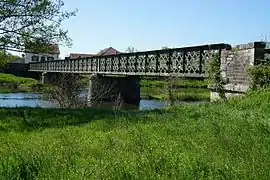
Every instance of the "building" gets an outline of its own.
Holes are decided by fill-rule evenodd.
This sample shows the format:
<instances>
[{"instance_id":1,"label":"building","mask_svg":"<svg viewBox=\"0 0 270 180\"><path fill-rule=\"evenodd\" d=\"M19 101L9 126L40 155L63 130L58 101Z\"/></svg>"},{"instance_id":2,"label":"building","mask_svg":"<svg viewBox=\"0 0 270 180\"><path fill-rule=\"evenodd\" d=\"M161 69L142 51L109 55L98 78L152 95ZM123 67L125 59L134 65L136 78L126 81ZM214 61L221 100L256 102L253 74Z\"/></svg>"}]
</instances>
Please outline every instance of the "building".
<instances>
[{"instance_id":1,"label":"building","mask_svg":"<svg viewBox=\"0 0 270 180\"><path fill-rule=\"evenodd\" d=\"M100 51L100 52L95 55L98 56L113 55L119 54L122 53L117 50L111 47L104 49Z\"/></svg>"},{"instance_id":2,"label":"building","mask_svg":"<svg viewBox=\"0 0 270 180\"><path fill-rule=\"evenodd\" d=\"M104 49L99 52L96 54L86 54L74 53L70 53L70 56L68 57L65 58L67 59L71 59L86 58L98 56L102 56L111 55L120 54L121 52L111 47Z\"/></svg>"},{"instance_id":3,"label":"building","mask_svg":"<svg viewBox=\"0 0 270 180\"><path fill-rule=\"evenodd\" d=\"M59 51L59 46L56 44L52 45L51 44L51 49L52 49L50 53L37 53L25 52L24 59L24 63L29 64L27 63L34 62L43 62L48 61L59 60L60 50Z\"/></svg>"},{"instance_id":4,"label":"building","mask_svg":"<svg viewBox=\"0 0 270 180\"><path fill-rule=\"evenodd\" d=\"M92 57L96 55L94 54L86 54L74 53L70 53L70 56L67 58L72 59L85 58Z\"/></svg>"}]
</instances>

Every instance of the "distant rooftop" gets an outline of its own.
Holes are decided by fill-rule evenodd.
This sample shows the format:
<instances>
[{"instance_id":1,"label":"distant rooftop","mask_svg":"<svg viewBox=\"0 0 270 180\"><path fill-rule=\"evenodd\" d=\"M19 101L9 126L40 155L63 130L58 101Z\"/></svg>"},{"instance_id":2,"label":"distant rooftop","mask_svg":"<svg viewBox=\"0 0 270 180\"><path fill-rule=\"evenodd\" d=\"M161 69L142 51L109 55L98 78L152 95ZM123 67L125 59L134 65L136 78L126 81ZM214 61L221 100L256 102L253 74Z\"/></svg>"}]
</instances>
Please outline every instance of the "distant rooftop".
<instances>
[{"instance_id":1,"label":"distant rooftop","mask_svg":"<svg viewBox=\"0 0 270 180\"><path fill-rule=\"evenodd\" d=\"M71 59L84 58L85 58L97 56L113 55L120 54L121 52L111 47L104 49L99 52L96 54L88 54L74 53L70 53L70 56L67 58Z\"/></svg>"},{"instance_id":2,"label":"distant rooftop","mask_svg":"<svg viewBox=\"0 0 270 180\"><path fill-rule=\"evenodd\" d=\"M82 58L86 58L96 56L93 54L86 54L74 53L70 53L70 54L69 58L72 59Z\"/></svg>"},{"instance_id":3,"label":"distant rooftop","mask_svg":"<svg viewBox=\"0 0 270 180\"><path fill-rule=\"evenodd\" d=\"M99 53L95 54L98 56L113 55L122 53L117 50L111 47L101 50Z\"/></svg>"}]
</instances>

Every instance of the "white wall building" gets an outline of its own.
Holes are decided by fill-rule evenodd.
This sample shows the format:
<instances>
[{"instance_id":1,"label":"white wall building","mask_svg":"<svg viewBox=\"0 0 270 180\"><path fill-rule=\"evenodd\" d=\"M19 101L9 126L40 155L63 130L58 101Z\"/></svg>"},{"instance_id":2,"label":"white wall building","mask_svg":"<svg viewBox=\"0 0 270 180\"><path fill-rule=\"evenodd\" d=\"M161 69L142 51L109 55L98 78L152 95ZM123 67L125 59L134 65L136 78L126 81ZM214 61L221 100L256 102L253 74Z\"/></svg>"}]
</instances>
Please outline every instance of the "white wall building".
<instances>
[{"instance_id":1,"label":"white wall building","mask_svg":"<svg viewBox=\"0 0 270 180\"><path fill-rule=\"evenodd\" d=\"M52 50L53 49L51 53L47 54L38 53L38 54L35 53L25 52L25 56L24 57L25 61L24 61L25 63L36 62L43 62L48 61L59 60L60 50L59 51L59 46L57 45L51 45L53 46Z\"/></svg>"}]
</instances>

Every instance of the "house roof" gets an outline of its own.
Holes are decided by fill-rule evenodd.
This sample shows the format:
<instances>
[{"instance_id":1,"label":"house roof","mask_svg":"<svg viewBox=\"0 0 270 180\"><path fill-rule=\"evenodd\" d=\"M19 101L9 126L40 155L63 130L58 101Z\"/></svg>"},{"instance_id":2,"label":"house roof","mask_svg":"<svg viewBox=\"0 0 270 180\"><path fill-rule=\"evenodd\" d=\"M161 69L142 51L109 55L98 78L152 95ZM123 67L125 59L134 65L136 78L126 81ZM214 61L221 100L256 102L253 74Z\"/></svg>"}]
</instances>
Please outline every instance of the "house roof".
<instances>
[{"instance_id":1,"label":"house roof","mask_svg":"<svg viewBox=\"0 0 270 180\"><path fill-rule=\"evenodd\" d=\"M99 56L111 55L120 54L121 52L111 47L104 49L99 52L96 54L88 54L74 53L70 53L69 57L66 58L72 59L76 59L80 57L81 58L86 58L90 57Z\"/></svg>"},{"instance_id":2,"label":"house roof","mask_svg":"<svg viewBox=\"0 0 270 180\"><path fill-rule=\"evenodd\" d=\"M100 56L111 55L119 54L122 53L117 50L111 47L108 48L104 49L100 51L100 52L96 54L96 56Z\"/></svg>"},{"instance_id":3,"label":"house roof","mask_svg":"<svg viewBox=\"0 0 270 180\"><path fill-rule=\"evenodd\" d=\"M86 54L74 53L70 53L70 54L69 58L72 59L76 59L80 57L80 58L84 58L96 56L93 54Z\"/></svg>"}]
</instances>

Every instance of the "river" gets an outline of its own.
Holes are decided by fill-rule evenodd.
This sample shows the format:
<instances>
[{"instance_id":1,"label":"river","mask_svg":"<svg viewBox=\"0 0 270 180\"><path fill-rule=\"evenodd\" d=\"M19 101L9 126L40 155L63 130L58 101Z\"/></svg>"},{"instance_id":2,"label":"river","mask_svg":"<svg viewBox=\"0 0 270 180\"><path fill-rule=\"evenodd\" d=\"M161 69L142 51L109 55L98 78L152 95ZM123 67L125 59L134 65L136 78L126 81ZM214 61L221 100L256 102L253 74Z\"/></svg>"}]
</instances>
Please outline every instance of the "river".
<instances>
[{"instance_id":1,"label":"river","mask_svg":"<svg viewBox=\"0 0 270 180\"><path fill-rule=\"evenodd\" d=\"M51 108L58 108L58 104L48 101L44 100L41 98L41 94L35 93L1 93L0 96L0 107L32 107ZM133 107L133 109L137 109L142 110L150 109L161 108L166 106L166 103L162 101L158 100L153 100L141 99L139 106L140 107ZM206 103L201 101L199 102L178 102L178 104L197 103ZM107 107L111 104L109 103L105 103L107 104L103 104L99 107ZM133 106L128 106L131 107Z\"/></svg>"}]
</instances>

